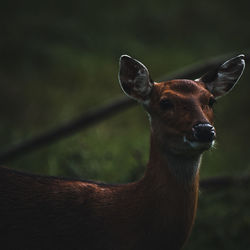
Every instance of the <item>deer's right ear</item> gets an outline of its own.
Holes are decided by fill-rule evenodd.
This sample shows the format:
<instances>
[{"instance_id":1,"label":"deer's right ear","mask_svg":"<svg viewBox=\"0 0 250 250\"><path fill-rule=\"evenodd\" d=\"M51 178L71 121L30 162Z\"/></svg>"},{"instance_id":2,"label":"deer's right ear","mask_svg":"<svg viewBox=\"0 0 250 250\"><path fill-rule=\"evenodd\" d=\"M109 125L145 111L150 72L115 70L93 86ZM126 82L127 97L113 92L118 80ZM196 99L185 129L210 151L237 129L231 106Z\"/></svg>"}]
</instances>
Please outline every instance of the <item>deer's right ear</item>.
<instances>
[{"instance_id":1,"label":"deer's right ear","mask_svg":"<svg viewBox=\"0 0 250 250\"><path fill-rule=\"evenodd\" d=\"M150 79L149 73L147 68L140 62L126 55L122 55L120 59L119 81L121 86L121 87L125 93L125 94L141 103L145 103L149 100L151 91L153 86L153 82Z\"/></svg>"},{"instance_id":2,"label":"deer's right ear","mask_svg":"<svg viewBox=\"0 0 250 250\"><path fill-rule=\"evenodd\" d=\"M224 95L233 89L233 88L241 76L244 70L245 66L245 64L244 55L239 55L227 61L215 69L210 71L197 80L203 82L208 90L213 94L215 98L218 98Z\"/></svg>"}]
</instances>

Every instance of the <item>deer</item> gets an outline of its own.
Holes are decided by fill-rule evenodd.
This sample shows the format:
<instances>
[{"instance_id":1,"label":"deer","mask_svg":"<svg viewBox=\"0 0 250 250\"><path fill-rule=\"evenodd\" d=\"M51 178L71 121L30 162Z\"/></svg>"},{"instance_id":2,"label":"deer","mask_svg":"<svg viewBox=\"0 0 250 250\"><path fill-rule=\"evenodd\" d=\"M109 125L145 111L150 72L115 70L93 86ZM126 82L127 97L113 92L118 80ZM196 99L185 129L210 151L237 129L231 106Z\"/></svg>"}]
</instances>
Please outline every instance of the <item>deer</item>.
<instances>
[{"instance_id":1,"label":"deer","mask_svg":"<svg viewBox=\"0 0 250 250\"><path fill-rule=\"evenodd\" d=\"M107 184L98 182L48 176L42 176L25 173L5 167L0 167L0 235L1 245L7 246L3 249L43 249L130 250L178 250L184 247L190 235L194 223L197 207L199 188L199 172L203 152L213 147L216 137L216 131L214 127L213 106L216 100L232 90L242 74L245 66L244 55L237 56L227 61L195 80L181 79L159 82L153 82L146 66L139 61L127 55L121 55L119 63L119 83L126 95L140 103L148 114L150 122L150 147L148 163L143 177L137 181L125 184Z\"/></svg>"}]
</instances>

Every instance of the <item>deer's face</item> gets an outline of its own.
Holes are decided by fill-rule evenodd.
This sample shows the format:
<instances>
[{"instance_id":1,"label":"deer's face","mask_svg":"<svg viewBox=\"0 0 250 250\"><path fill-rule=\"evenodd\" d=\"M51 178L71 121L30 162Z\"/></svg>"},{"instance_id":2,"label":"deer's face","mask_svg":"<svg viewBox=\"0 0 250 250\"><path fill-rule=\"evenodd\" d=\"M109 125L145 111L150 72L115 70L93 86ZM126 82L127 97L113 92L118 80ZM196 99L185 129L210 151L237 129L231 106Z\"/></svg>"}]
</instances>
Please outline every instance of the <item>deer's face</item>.
<instances>
[{"instance_id":1,"label":"deer's face","mask_svg":"<svg viewBox=\"0 0 250 250\"><path fill-rule=\"evenodd\" d=\"M209 72L202 77L194 81L181 79L158 83L151 81L147 68L140 62L128 56L122 56L120 60L120 68L119 79L122 88L127 95L143 104L150 116L152 133L163 150L178 154L200 153L212 146L214 142L216 134L213 124L213 105L217 99L231 90L242 74L245 65L243 57L245 56L241 55L224 63L213 71Z\"/></svg>"},{"instance_id":2,"label":"deer's face","mask_svg":"<svg viewBox=\"0 0 250 250\"><path fill-rule=\"evenodd\" d=\"M213 126L213 105L215 101L215 97L206 89L202 83L189 80L173 80L171 81L158 83L154 83L151 94L149 103L145 107L150 115L151 119L152 132L164 149L168 149L177 153L189 153L195 151L202 151L209 148L213 145L215 138L215 130Z\"/></svg>"}]
</instances>

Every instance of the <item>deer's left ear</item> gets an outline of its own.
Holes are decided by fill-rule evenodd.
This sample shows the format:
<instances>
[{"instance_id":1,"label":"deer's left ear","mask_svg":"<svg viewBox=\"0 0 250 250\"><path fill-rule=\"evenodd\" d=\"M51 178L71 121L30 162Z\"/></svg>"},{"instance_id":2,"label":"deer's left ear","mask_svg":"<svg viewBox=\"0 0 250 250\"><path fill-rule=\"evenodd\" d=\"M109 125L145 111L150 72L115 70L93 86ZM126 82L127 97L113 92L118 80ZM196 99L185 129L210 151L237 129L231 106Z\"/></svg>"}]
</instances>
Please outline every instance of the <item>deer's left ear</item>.
<instances>
[{"instance_id":1,"label":"deer's left ear","mask_svg":"<svg viewBox=\"0 0 250 250\"><path fill-rule=\"evenodd\" d=\"M140 62L126 55L122 55L120 59L119 81L121 86L121 87L125 93L126 94L133 99L134 99L141 103L145 103L149 100L151 91L153 86L153 82L150 79L149 73L147 68Z\"/></svg>"},{"instance_id":2,"label":"deer's left ear","mask_svg":"<svg viewBox=\"0 0 250 250\"><path fill-rule=\"evenodd\" d=\"M207 73L200 78L195 81L198 81L203 82L208 90L213 94L215 98L218 98L224 95L230 91L235 85L241 76L245 67L245 64L244 55L240 55L238 56L233 58L227 61L218 67L218 68Z\"/></svg>"}]
</instances>

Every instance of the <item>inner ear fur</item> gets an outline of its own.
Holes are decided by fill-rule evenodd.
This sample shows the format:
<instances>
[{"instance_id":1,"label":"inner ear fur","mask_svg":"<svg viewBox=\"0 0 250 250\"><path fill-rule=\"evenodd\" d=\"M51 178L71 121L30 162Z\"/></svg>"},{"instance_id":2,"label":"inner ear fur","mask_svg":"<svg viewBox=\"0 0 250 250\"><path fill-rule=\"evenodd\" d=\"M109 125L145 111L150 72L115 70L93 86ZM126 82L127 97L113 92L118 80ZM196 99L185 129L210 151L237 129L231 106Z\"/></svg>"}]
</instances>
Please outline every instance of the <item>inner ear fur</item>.
<instances>
[{"instance_id":1,"label":"inner ear fur","mask_svg":"<svg viewBox=\"0 0 250 250\"><path fill-rule=\"evenodd\" d=\"M227 61L221 65L203 75L201 78L197 79L197 81L199 81L203 82L208 90L217 98L218 98L224 95L233 89L233 88L240 78L244 70L245 66L245 64L244 55L241 54Z\"/></svg>"},{"instance_id":2,"label":"inner ear fur","mask_svg":"<svg viewBox=\"0 0 250 250\"><path fill-rule=\"evenodd\" d=\"M153 83L150 77L149 72L145 65L142 64L142 63L135 59L127 55L123 55L120 59L119 81L122 88L126 95L140 102L144 102L149 99L150 94L153 86Z\"/></svg>"}]
</instances>

